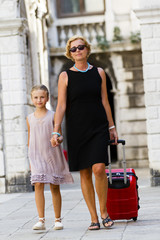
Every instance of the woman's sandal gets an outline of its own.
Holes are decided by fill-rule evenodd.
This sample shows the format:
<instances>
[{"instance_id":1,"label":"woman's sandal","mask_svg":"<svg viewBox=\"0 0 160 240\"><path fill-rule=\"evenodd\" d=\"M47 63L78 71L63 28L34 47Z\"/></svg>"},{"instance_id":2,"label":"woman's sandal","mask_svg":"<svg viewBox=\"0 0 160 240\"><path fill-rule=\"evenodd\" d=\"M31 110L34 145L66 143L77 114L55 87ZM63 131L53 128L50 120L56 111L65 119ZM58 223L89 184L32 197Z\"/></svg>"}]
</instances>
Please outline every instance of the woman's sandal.
<instances>
[{"instance_id":1,"label":"woman's sandal","mask_svg":"<svg viewBox=\"0 0 160 240\"><path fill-rule=\"evenodd\" d=\"M114 224L114 222L110 219L109 214L106 218L102 218L102 223L105 228L111 228ZM111 221L111 224L107 226L104 224L106 224L110 223Z\"/></svg>"},{"instance_id":2,"label":"woman's sandal","mask_svg":"<svg viewBox=\"0 0 160 240\"><path fill-rule=\"evenodd\" d=\"M89 230L99 230L100 228L100 223L98 222L96 223L92 222L88 229Z\"/></svg>"}]
</instances>

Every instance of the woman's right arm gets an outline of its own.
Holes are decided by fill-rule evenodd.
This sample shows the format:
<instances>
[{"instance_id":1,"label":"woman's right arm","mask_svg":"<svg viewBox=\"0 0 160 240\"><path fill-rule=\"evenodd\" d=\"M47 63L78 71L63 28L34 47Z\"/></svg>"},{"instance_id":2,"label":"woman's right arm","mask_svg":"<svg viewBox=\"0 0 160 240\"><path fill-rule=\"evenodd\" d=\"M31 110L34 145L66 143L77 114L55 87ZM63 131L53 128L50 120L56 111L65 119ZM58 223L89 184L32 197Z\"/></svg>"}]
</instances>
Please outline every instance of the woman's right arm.
<instances>
[{"instance_id":1,"label":"woman's right arm","mask_svg":"<svg viewBox=\"0 0 160 240\"><path fill-rule=\"evenodd\" d=\"M66 110L67 92L68 76L66 72L62 72L59 77L58 84L58 101L56 110L55 114L54 131L55 132L60 132L61 124ZM51 138L51 143L53 147L54 147L60 144L58 143L57 139L58 135L53 135L52 140Z\"/></svg>"}]
</instances>

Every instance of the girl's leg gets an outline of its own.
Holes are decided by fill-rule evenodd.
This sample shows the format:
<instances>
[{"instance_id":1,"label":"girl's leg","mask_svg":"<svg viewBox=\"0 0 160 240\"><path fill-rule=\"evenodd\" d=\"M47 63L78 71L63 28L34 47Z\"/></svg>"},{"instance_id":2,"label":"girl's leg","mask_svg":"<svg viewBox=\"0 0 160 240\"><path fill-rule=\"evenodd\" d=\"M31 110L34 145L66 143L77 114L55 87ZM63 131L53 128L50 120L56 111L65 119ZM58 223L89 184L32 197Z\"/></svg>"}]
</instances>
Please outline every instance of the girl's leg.
<instances>
[{"instance_id":1,"label":"girl's leg","mask_svg":"<svg viewBox=\"0 0 160 240\"><path fill-rule=\"evenodd\" d=\"M63 229L63 224L61 222L61 206L62 202L61 198L60 187L61 186L57 185L50 184L50 189L52 194L52 198L53 204L55 215L55 223L54 230L59 230Z\"/></svg>"},{"instance_id":2,"label":"girl's leg","mask_svg":"<svg viewBox=\"0 0 160 240\"><path fill-rule=\"evenodd\" d=\"M52 198L55 215L55 218L60 218L61 216L61 203L62 205L61 201L62 202L61 198L60 187L61 186L57 185L50 184L50 189L52 194Z\"/></svg>"},{"instance_id":3,"label":"girl's leg","mask_svg":"<svg viewBox=\"0 0 160 240\"><path fill-rule=\"evenodd\" d=\"M44 183L35 183L35 199L38 213L39 217L39 221L33 226L33 230L43 230L47 229L45 227L45 218L44 216L45 206L44 189Z\"/></svg>"},{"instance_id":4,"label":"girl's leg","mask_svg":"<svg viewBox=\"0 0 160 240\"><path fill-rule=\"evenodd\" d=\"M44 189L44 183L35 183L35 199L38 213L39 217L40 218L44 218L45 216L44 217L45 213L44 215L45 209L45 204ZM42 221L44 220L39 220Z\"/></svg>"},{"instance_id":5,"label":"girl's leg","mask_svg":"<svg viewBox=\"0 0 160 240\"><path fill-rule=\"evenodd\" d=\"M98 196L100 208L101 215L102 219L106 219L108 215L106 204L107 200L108 182L108 180L105 171L105 164L101 163L97 163L92 166L92 168L95 178L95 183L96 191ZM108 223L105 223L105 226L108 227L112 225L113 225L113 221L108 221Z\"/></svg>"},{"instance_id":6,"label":"girl's leg","mask_svg":"<svg viewBox=\"0 0 160 240\"><path fill-rule=\"evenodd\" d=\"M91 217L92 224L93 223L98 223L98 218L96 208L95 197L95 193L93 184L92 179L92 170L89 168L87 169L80 170L81 183L81 187L83 195L89 210ZM88 229L99 229L99 227L97 226L92 226L92 227Z\"/></svg>"}]
</instances>

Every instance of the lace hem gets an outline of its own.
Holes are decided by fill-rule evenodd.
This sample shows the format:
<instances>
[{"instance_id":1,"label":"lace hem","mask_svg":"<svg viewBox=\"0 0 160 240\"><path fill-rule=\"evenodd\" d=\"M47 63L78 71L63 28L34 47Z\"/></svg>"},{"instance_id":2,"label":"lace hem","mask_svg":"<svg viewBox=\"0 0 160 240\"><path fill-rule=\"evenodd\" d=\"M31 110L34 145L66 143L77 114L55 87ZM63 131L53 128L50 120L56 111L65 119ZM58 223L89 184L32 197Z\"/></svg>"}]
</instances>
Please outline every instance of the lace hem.
<instances>
[{"instance_id":1,"label":"lace hem","mask_svg":"<svg viewBox=\"0 0 160 240\"><path fill-rule=\"evenodd\" d=\"M71 174L66 175L62 176L58 176L52 175L51 176L44 174L39 174L35 175L31 175L30 181L31 179L31 184L33 184L37 182L44 183L49 183L53 184L58 185L65 183L73 183L73 179L71 175Z\"/></svg>"}]
</instances>

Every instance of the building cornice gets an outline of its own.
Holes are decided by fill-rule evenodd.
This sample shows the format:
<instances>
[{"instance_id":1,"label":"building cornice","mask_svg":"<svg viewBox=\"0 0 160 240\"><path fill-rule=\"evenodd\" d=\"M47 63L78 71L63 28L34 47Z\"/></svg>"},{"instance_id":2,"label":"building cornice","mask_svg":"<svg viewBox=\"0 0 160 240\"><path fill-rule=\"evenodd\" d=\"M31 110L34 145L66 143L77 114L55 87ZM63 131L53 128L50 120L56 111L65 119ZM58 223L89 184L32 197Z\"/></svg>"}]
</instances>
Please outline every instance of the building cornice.
<instances>
[{"instance_id":1,"label":"building cornice","mask_svg":"<svg viewBox=\"0 0 160 240\"><path fill-rule=\"evenodd\" d=\"M0 36L16 35L21 33L19 32L23 32L28 30L28 28L27 19L21 18L17 18L15 19L2 19L0 22Z\"/></svg>"},{"instance_id":2,"label":"building cornice","mask_svg":"<svg viewBox=\"0 0 160 240\"><path fill-rule=\"evenodd\" d=\"M126 40L126 41L119 42L115 42L111 43L109 48L105 50L100 49L97 45L92 45L92 52L90 53L113 53L132 51L137 51L141 50L141 43L137 43L133 44ZM64 54L65 52L65 48L60 48L62 47L57 48L51 47L50 50L50 56L65 56Z\"/></svg>"},{"instance_id":3,"label":"building cornice","mask_svg":"<svg viewBox=\"0 0 160 240\"><path fill-rule=\"evenodd\" d=\"M135 9L134 11L137 17L138 18L140 19L140 23L143 24L159 23L160 23L160 8L145 8L143 9Z\"/></svg>"}]
</instances>

